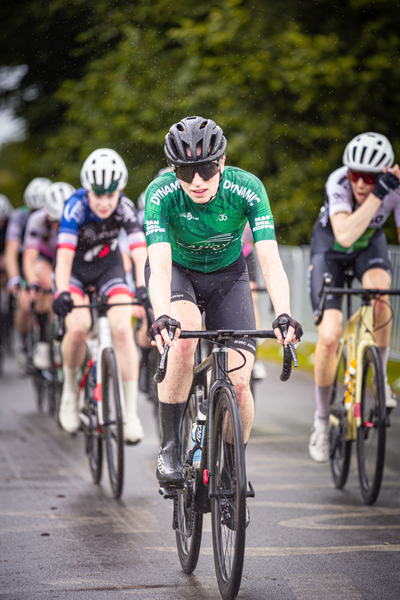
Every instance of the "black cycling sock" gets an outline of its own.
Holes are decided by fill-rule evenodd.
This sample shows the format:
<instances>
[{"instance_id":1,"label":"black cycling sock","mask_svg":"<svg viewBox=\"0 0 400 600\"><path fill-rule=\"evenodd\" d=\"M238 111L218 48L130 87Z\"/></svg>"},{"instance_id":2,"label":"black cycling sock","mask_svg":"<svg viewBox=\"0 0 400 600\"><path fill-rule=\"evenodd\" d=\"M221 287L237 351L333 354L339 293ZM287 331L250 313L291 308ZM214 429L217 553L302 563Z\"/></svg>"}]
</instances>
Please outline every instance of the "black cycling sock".
<instances>
[{"instance_id":1,"label":"black cycling sock","mask_svg":"<svg viewBox=\"0 0 400 600\"><path fill-rule=\"evenodd\" d=\"M40 331L40 341L45 342L49 341L48 340L47 330L48 328L48 313L40 313L36 315L38 320Z\"/></svg>"},{"instance_id":2,"label":"black cycling sock","mask_svg":"<svg viewBox=\"0 0 400 600\"><path fill-rule=\"evenodd\" d=\"M181 444L180 429L183 414L186 402L171 404L159 402L159 412L162 436L161 443L161 448L168 444L168 442L174 442L179 448Z\"/></svg>"}]
</instances>

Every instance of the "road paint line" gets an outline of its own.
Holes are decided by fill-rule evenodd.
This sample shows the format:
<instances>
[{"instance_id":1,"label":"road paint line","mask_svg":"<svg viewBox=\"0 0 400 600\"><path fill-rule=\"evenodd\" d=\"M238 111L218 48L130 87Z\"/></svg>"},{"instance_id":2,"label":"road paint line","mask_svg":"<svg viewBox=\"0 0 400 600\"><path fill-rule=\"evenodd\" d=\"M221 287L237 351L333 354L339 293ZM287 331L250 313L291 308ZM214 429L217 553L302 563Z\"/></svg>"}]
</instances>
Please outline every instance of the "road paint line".
<instances>
[{"instance_id":1,"label":"road paint line","mask_svg":"<svg viewBox=\"0 0 400 600\"><path fill-rule=\"evenodd\" d=\"M296 599L297 600L310 600L314 599L323 600L356 600L363 600L362 596L354 586L352 580L341 572L336 574L297 575L288 577L285 577Z\"/></svg>"},{"instance_id":2,"label":"road paint line","mask_svg":"<svg viewBox=\"0 0 400 600\"><path fill-rule=\"evenodd\" d=\"M389 524L385 525L380 525L375 522L377 516L400 515L400 509L386 509L385 512L378 512L372 513L353 511L345 513L316 515L297 518L281 521L278 524L282 526L291 528L329 530L372 530L381 529L385 530L400 529L400 525ZM349 524L340 524L324 523L324 521L330 521L340 519L356 519L365 518L369 521L365 525Z\"/></svg>"},{"instance_id":3,"label":"road paint line","mask_svg":"<svg viewBox=\"0 0 400 600\"><path fill-rule=\"evenodd\" d=\"M245 557L297 556L312 555L320 555L365 552L400 552L400 544L393 545L385 544L380 545L360 546L317 547L246 547L245 553ZM154 546L144 547L145 550L154 551L164 553L177 553L176 546L166 546L160 547ZM200 554L208 556L213 555L213 549L208 547L201 547Z\"/></svg>"}]
</instances>

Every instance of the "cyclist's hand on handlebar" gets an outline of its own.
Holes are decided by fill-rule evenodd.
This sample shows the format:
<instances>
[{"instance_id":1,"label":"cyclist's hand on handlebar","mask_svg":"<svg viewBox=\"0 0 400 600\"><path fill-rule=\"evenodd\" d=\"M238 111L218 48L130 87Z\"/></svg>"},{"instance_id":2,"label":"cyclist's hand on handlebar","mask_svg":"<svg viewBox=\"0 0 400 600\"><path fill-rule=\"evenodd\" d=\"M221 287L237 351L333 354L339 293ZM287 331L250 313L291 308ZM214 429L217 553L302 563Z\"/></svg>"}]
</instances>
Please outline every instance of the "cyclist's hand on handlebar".
<instances>
[{"instance_id":1,"label":"cyclist's hand on handlebar","mask_svg":"<svg viewBox=\"0 0 400 600\"><path fill-rule=\"evenodd\" d=\"M31 302L35 302L37 298L39 290L40 290L40 285L39 281L35 281L31 283L30 283L28 287L28 291Z\"/></svg>"},{"instance_id":2,"label":"cyclist's hand on handlebar","mask_svg":"<svg viewBox=\"0 0 400 600\"><path fill-rule=\"evenodd\" d=\"M301 339L303 332L301 324L287 314L283 313L277 317L272 326L278 341L286 346L292 341L295 345ZM288 330L286 338L283 337L279 324L279 320L282 316L287 319Z\"/></svg>"},{"instance_id":3,"label":"cyclist's hand on handlebar","mask_svg":"<svg viewBox=\"0 0 400 600\"><path fill-rule=\"evenodd\" d=\"M65 316L72 310L74 306L73 301L69 292L65 291L57 295L54 300L52 305L54 313L60 316Z\"/></svg>"},{"instance_id":4,"label":"cyclist's hand on handlebar","mask_svg":"<svg viewBox=\"0 0 400 600\"><path fill-rule=\"evenodd\" d=\"M161 315L152 325L148 331L148 339L154 347L156 345L160 353L162 355L164 350L163 346L165 342L168 346L172 346L174 341L179 337L181 330L181 326L180 322L173 319L167 315ZM169 334L169 325L175 325L176 328L173 340L170 339Z\"/></svg>"}]
</instances>

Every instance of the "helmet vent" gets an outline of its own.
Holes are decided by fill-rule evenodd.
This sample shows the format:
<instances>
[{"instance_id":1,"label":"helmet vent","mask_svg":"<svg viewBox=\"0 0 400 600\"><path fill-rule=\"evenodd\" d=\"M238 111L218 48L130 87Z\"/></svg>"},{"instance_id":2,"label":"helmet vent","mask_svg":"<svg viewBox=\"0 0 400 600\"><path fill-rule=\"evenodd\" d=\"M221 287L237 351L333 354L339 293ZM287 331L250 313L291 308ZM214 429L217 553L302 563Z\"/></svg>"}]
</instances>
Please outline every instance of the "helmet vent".
<instances>
[{"instance_id":1,"label":"helmet vent","mask_svg":"<svg viewBox=\"0 0 400 600\"><path fill-rule=\"evenodd\" d=\"M362 163L364 162L364 158L366 150L366 147L364 146L361 154L360 161Z\"/></svg>"},{"instance_id":2,"label":"helmet vent","mask_svg":"<svg viewBox=\"0 0 400 600\"><path fill-rule=\"evenodd\" d=\"M384 161L386 166L386 160L387 156L385 153L381 158L377 164L377 166L380 166Z\"/></svg>"}]
</instances>

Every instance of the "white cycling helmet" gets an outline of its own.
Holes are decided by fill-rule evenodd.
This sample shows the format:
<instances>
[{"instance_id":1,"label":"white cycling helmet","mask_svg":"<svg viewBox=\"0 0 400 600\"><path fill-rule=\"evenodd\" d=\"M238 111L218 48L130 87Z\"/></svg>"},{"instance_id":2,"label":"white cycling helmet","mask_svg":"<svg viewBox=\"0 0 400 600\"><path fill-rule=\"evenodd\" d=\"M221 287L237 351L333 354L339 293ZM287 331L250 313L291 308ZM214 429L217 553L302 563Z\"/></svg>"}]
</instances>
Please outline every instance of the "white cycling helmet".
<instances>
[{"instance_id":1,"label":"white cycling helmet","mask_svg":"<svg viewBox=\"0 0 400 600\"><path fill-rule=\"evenodd\" d=\"M343 164L352 170L364 172L377 173L382 172L384 167L393 165L394 155L392 147L389 141L384 135L372 132L367 132L357 136L349 142L345 149L343 156Z\"/></svg>"},{"instance_id":2,"label":"white cycling helmet","mask_svg":"<svg viewBox=\"0 0 400 600\"><path fill-rule=\"evenodd\" d=\"M104 148L93 151L85 161L82 168L80 176L82 185L85 189L90 190L97 194L107 194L115 191L124 189L126 185L128 177L127 169L123 160L117 152L111 149Z\"/></svg>"},{"instance_id":3,"label":"white cycling helmet","mask_svg":"<svg viewBox=\"0 0 400 600\"><path fill-rule=\"evenodd\" d=\"M0 195L0 220L7 220L11 214L13 210L13 206L11 204L9 200L5 195L1 194Z\"/></svg>"},{"instance_id":4,"label":"white cycling helmet","mask_svg":"<svg viewBox=\"0 0 400 600\"><path fill-rule=\"evenodd\" d=\"M30 182L25 190L24 195L24 202L30 209L35 210L43 207L44 203L44 193L47 187L53 183L49 179L42 177L37 177Z\"/></svg>"},{"instance_id":5,"label":"white cycling helmet","mask_svg":"<svg viewBox=\"0 0 400 600\"><path fill-rule=\"evenodd\" d=\"M70 198L75 191L74 187L68 183L64 182L57 182L52 184L45 190L44 207L50 219L54 221L61 221L65 202Z\"/></svg>"}]
</instances>

